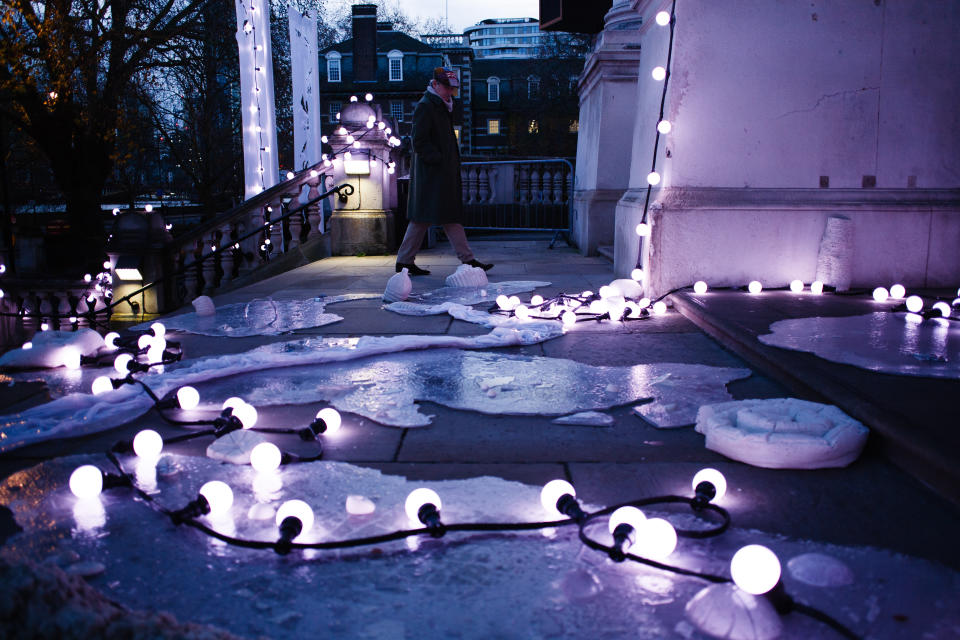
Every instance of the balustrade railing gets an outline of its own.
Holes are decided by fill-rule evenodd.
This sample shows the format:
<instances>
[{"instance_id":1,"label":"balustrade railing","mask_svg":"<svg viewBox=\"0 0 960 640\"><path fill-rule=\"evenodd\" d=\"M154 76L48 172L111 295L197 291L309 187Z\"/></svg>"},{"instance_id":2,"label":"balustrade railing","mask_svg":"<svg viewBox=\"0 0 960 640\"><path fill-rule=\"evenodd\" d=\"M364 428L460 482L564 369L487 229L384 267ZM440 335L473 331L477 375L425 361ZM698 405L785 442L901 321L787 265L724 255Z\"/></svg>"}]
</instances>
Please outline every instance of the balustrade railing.
<instances>
[{"instance_id":1,"label":"balustrade railing","mask_svg":"<svg viewBox=\"0 0 960 640\"><path fill-rule=\"evenodd\" d=\"M466 162L461 164L461 172L465 218L464 226L469 229L515 231L541 230L554 232L552 247L561 235L565 235L568 242L573 201L574 167L569 160L561 158L532 160Z\"/></svg>"}]
</instances>

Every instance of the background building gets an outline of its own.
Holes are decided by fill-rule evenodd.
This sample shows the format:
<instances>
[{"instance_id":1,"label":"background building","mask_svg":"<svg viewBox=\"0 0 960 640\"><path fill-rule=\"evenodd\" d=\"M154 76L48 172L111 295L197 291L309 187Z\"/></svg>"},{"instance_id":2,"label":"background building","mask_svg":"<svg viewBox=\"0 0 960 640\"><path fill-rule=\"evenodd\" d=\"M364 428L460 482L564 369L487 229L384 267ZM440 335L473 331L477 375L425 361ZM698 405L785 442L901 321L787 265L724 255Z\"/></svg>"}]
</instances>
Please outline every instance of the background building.
<instances>
[{"instance_id":1,"label":"background building","mask_svg":"<svg viewBox=\"0 0 960 640\"><path fill-rule=\"evenodd\" d=\"M498 58L529 58L537 56L544 36L540 34L538 21L533 18L506 18L504 19L487 19L464 30L464 38L473 51L477 59Z\"/></svg>"}]
</instances>

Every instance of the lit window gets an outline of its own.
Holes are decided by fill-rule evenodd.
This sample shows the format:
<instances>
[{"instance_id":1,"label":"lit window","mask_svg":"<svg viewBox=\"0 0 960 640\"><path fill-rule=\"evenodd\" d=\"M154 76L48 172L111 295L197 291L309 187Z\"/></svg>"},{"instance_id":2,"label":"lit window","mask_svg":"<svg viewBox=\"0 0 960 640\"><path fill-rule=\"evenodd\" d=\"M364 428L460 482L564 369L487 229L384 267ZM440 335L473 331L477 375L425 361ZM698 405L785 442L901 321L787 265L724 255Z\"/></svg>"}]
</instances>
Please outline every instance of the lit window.
<instances>
[{"instance_id":1,"label":"lit window","mask_svg":"<svg viewBox=\"0 0 960 640\"><path fill-rule=\"evenodd\" d=\"M534 119L529 121L528 126L528 133L535 134L539 132L539 126L537 120Z\"/></svg>"},{"instance_id":2,"label":"lit window","mask_svg":"<svg viewBox=\"0 0 960 640\"><path fill-rule=\"evenodd\" d=\"M329 105L329 120L332 124L338 121L338 115L342 109L342 103L338 102L330 102Z\"/></svg>"},{"instance_id":3,"label":"lit window","mask_svg":"<svg viewBox=\"0 0 960 640\"><path fill-rule=\"evenodd\" d=\"M403 53L398 50L393 50L387 53L389 69L389 81L403 81L403 65L402 63Z\"/></svg>"},{"instance_id":4,"label":"lit window","mask_svg":"<svg viewBox=\"0 0 960 640\"><path fill-rule=\"evenodd\" d=\"M528 91L528 99L532 100L539 98L540 92L540 79L536 76L532 75L527 77Z\"/></svg>"},{"instance_id":5,"label":"lit window","mask_svg":"<svg viewBox=\"0 0 960 640\"><path fill-rule=\"evenodd\" d=\"M335 52L327 53L327 78L328 82L341 82L341 57L339 53Z\"/></svg>"},{"instance_id":6,"label":"lit window","mask_svg":"<svg viewBox=\"0 0 960 640\"><path fill-rule=\"evenodd\" d=\"M569 132L572 133L577 133L579 130L579 124L578 120L572 120L569 126Z\"/></svg>"},{"instance_id":7,"label":"lit window","mask_svg":"<svg viewBox=\"0 0 960 640\"><path fill-rule=\"evenodd\" d=\"M392 100L390 103L390 115L398 122L403 122L403 117L404 113L402 101L396 100Z\"/></svg>"},{"instance_id":8,"label":"lit window","mask_svg":"<svg viewBox=\"0 0 960 640\"><path fill-rule=\"evenodd\" d=\"M500 135L500 119L488 119L487 124L487 133L490 135Z\"/></svg>"},{"instance_id":9,"label":"lit window","mask_svg":"<svg viewBox=\"0 0 960 640\"><path fill-rule=\"evenodd\" d=\"M457 140L458 145L460 144L461 140L461 127L459 126L455 126L454 129L455 136Z\"/></svg>"},{"instance_id":10,"label":"lit window","mask_svg":"<svg viewBox=\"0 0 960 640\"><path fill-rule=\"evenodd\" d=\"M500 82L499 78L495 77L491 77L487 79L488 89L488 102L499 102L500 92L499 90Z\"/></svg>"}]
</instances>

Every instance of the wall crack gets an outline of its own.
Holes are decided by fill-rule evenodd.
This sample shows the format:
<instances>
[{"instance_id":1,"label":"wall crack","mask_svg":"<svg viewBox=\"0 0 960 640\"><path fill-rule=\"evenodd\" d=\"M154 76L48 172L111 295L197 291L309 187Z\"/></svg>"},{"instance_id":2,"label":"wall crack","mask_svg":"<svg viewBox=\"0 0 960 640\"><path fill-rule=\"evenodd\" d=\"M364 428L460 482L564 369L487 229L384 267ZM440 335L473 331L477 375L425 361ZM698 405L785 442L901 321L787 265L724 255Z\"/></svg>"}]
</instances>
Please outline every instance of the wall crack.
<instances>
[{"instance_id":1,"label":"wall crack","mask_svg":"<svg viewBox=\"0 0 960 640\"><path fill-rule=\"evenodd\" d=\"M805 109L791 110L780 115L775 119L781 119L788 116L800 113L806 113L814 111L820 107L827 100L841 96L845 97L849 95L853 95L869 91L879 91L880 87L864 87L859 89L842 91L822 95L812 107Z\"/></svg>"}]
</instances>

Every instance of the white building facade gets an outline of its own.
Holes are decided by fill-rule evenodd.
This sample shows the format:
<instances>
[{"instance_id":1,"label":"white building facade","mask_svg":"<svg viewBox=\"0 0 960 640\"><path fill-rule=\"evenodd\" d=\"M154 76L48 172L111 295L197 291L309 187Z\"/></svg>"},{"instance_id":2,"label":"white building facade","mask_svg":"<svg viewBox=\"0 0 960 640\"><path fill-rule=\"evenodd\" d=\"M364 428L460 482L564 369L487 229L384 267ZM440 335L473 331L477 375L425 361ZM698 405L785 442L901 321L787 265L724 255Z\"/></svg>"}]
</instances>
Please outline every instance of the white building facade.
<instances>
[{"instance_id":1,"label":"white building facade","mask_svg":"<svg viewBox=\"0 0 960 640\"><path fill-rule=\"evenodd\" d=\"M795 278L810 283L815 277L821 240L830 215L851 220L851 285L869 287L900 282L908 286L959 286L960 277L960 99L960 3L916 0L814 3L808 1L622 0L615 2L580 81L581 106L575 239L583 252L592 253L598 245L613 243L617 276L626 277L639 264L644 267L650 293L659 294L701 279L715 286L742 285L758 279L766 286L784 286ZM659 25L654 18L660 11L674 12L672 54L670 25ZM670 61L666 89L650 72ZM662 98L670 133L657 135ZM643 219L650 225L651 234L642 240L634 230ZM661 180L648 193L648 175L654 166Z\"/></svg>"}]
</instances>

